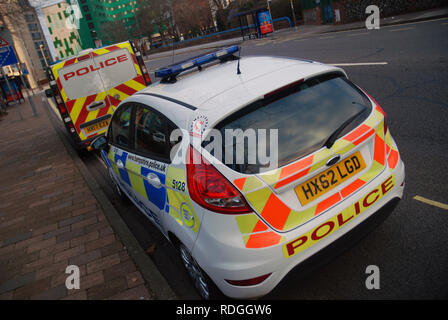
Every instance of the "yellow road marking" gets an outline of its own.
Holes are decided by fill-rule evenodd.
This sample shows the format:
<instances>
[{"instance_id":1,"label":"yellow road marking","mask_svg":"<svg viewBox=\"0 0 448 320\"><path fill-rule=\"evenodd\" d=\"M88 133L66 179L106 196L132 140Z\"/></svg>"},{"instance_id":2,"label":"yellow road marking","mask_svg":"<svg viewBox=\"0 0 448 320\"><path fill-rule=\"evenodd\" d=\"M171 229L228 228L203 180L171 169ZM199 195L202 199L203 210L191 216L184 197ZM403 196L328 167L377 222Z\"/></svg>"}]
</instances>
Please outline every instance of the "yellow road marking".
<instances>
[{"instance_id":1,"label":"yellow road marking","mask_svg":"<svg viewBox=\"0 0 448 320\"><path fill-rule=\"evenodd\" d=\"M448 205L443 203L432 200L416 195L413 199L430 205L438 207L443 209L448 210Z\"/></svg>"}]
</instances>

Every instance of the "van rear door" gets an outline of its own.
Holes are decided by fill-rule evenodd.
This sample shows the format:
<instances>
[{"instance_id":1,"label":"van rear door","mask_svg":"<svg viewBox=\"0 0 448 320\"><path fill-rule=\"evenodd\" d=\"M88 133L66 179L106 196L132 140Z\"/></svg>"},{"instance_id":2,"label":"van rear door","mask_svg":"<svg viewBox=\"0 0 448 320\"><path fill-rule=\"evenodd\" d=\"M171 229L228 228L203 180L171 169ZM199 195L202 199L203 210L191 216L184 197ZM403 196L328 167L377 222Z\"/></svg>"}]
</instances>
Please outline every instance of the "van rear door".
<instances>
[{"instance_id":1,"label":"van rear door","mask_svg":"<svg viewBox=\"0 0 448 320\"><path fill-rule=\"evenodd\" d=\"M130 42L124 42L104 48L98 49L94 51L94 63L98 66L108 66L98 70L105 89L111 104L114 109L126 98L140 90L145 88L146 85L143 73Z\"/></svg>"}]
</instances>

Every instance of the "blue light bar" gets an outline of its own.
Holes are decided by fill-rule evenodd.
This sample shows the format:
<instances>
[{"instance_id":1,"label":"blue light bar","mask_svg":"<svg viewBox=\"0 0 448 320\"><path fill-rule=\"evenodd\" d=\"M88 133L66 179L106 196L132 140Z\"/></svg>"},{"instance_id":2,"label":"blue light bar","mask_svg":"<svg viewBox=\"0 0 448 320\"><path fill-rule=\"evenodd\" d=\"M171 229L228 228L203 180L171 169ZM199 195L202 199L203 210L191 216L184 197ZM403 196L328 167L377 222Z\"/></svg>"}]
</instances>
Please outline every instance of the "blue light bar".
<instances>
[{"instance_id":1,"label":"blue light bar","mask_svg":"<svg viewBox=\"0 0 448 320\"><path fill-rule=\"evenodd\" d=\"M186 71L191 69L211 62L217 60L223 60L238 51L239 51L239 47L236 45L233 46L199 56L191 58L182 62L177 63L166 67L161 68L155 71L155 76L159 78L167 78L174 77L182 72Z\"/></svg>"}]
</instances>

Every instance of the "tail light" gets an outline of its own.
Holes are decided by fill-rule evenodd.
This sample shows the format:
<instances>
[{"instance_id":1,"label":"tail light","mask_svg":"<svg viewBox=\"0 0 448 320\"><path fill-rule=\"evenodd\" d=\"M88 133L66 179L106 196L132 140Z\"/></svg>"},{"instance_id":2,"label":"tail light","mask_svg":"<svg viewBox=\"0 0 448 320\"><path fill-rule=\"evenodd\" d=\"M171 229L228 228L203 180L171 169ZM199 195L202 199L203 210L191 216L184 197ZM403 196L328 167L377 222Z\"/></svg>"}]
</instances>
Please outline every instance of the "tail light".
<instances>
[{"instance_id":1,"label":"tail light","mask_svg":"<svg viewBox=\"0 0 448 320\"><path fill-rule=\"evenodd\" d=\"M140 54L137 59L141 67L142 72L146 85L152 84L149 76L148 71Z\"/></svg>"},{"instance_id":2,"label":"tail light","mask_svg":"<svg viewBox=\"0 0 448 320\"><path fill-rule=\"evenodd\" d=\"M206 161L191 145L187 154L187 183L190 195L193 200L200 205L205 208L218 213L227 214L236 214L249 213L253 211L248 205L241 193L211 164Z\"/></svg>"},{"instance_id":3,"label":"tail light","mask_svg":"<svg viewBox=\"0 0 448 320\"><path fill-rule=\"evenodd\" d=\"M67 113L67 109L65 108L64 104L59 104L61 105L58 105L59 110L62 116L63 115Z\"/></svg>"},{"instance_id":4,"label":"tail light","mask_svg":"<svg viewBox=\"0 0 448 320\"><path fill-rule=\"evenodd\" d=\"M148 85L152 83L151 82L149 75L146 73L144 73L144 79L147 85L148 83Z\"/></svg>"}]
</instances>

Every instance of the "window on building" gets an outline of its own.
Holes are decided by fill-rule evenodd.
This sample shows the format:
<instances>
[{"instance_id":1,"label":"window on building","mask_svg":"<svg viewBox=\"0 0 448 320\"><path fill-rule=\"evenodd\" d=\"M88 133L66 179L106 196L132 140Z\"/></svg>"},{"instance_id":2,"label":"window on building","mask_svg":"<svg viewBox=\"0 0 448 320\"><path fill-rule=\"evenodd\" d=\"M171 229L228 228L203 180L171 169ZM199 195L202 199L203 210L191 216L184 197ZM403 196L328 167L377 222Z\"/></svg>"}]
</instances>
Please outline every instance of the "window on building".
<instances>
[{"instance_id":1,"label":"window on building","mask_svg":"<svg viewBox=\"0 0 448 320\"><path fill-rule=\"evenodd\" d=\"M88 25L88 27L90 30L94 29L94 24L91 22L89 22Z\"/></svg>"},{"instance_id":2,"label":"window on building","mask_svg":"<svg viewBox=\"0 0 448 320\"><path fill-rule=\"evenodd\" d=\"M34 41L35 48L38 49L40 48L40 45L44 45L43 41L36 41L35 43Z\"/></svg>"},{"instance_id":3,"label":"window on building","mask_svg":"<svg viewBox=\"0 0 448 320\"><path fill-rule=\"evenodd\" d=\"M38 40L42 38L40 33L38 32L32 32L31 35L33 40Z\"/></svg>"},{"instance_id":4,"label":"window on building","mask_svg":"<svg viewBox=\"0 0 448 320\"><path fill-rule=\"evenodd\" d=\"M38 31L38 27L36 23L30 23L32 24L28 24L28 29L31 31Z\"/></svg>"},{"instance_id":5,"label":"window on building","mask_svg":"<svg viewBox=\"0 0 448 320\"><path fill-rule=\"evenodd\" d=\"M87 21L92 20L91 14L87 14L86 16L86 20L89 20Z\"/></svg>"},{"instance_id":6,"label":"window on building","mask_svg":"<svg viewBox=\"0 0 448 320\"><path fill-rule=\"evenodd\" d=\"M35 21L35 18L33 14L31 13L27 13L24 15L25 19L26 22L30 22Z\"/></svg>"}]
</instances>

